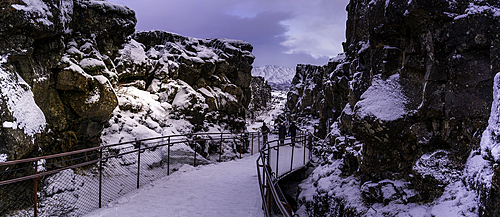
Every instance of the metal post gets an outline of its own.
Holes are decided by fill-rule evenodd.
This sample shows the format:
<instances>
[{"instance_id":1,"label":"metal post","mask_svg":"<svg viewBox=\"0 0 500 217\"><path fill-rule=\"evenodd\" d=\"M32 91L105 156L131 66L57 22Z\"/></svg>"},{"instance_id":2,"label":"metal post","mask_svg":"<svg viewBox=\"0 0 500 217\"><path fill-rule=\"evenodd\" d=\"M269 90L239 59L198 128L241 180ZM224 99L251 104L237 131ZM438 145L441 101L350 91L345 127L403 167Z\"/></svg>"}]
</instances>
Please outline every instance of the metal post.
<instances>
[{"instance_id":1,"label":"metal post","mask_svg":"<svg viewBox=\"0 0 500 217\"><path fill-rule=\"evenodd\" d=\"M167 175L170 175L170 138L171 138L169 135L168 139L168 143L167 147L168 145L167 160Z\"/></svg>"},{"instance_id":2,"label":"metal post","mask_svg":"<svg viewBox=\"0 0 500 217\"><path fill-rule=\"evenodd\" d=\"M241 138L240 141L241 143L239 149L239 157L241 160L242 156L241 158L242 147L244 143L243 138L243 134L241 134L240 137Z\"/></svg>"},{"instance_id":3,"label":"metal post","mask_svg":"<svg viewBox=\"0 0 500 217\"><path fill-rule=\"evenodd\" d=\"M312 149L312 137L310 132L309 134L309 138L308 141L309 139L309 144L307 144L309 148L308 147L309 151L309 159L311 159Z\"/></svg>"},{"instance_id":4,"label":"metal post","mask_svg":"<svg viewBox=\"0 0 500 217\"><path fill-rule=\"evenodd\" d=\"M266 216L270 216L271 204L271 192L270 187L271 189L272 182L269 182L270 176L267 180L266 178L267 186L267 208L268 214L267 212ZM270 167L265 169L266 171L267 169L270 175L271 171L269 171Z\"/></svg>"},{"instance_id":5,"label":"metal post","mask_svg":"<svg viewBox=\"0 0 500 217\"><path fill-rule=\"evenodd\" d=\"M293 169L293 165L294 153L294 145L292 145L291 161L290 171L294 170Z\"/></svg>"},{"instance_id":6,"label":"metal post","mask_svg":"<svg viewBox=\"0 0 500 217\"><path fill-rule=\"evenodd\" d=\"M280 144L278 143L279 144L275 147L277 147L276 156L277 156L276 159L276 177L279 177L278 171L279 169L279 154Z\"/></svg>"},{"instance_id":7,"label":"metal post","mask_svg":"<svg viewBox=\"0 0 500 217\"><path fill-rule=\"evenodd\" d=\"M260 153L261 148L260 150L260 131L258 134L258 150ZM264 140L263 143L264 145Z\"/></svg>"},{"instance_id":8,"label":"metal post","mask_svg":"<svg viewBox=\"0 0 500 217\"><path fill-rule=\"evenodd\" d=\"M35 177L34 180L34 216L37 217L37 181L38 177ZM35 174L39 173L38 172L38 161L35 161Z\"/></svg>"},{"instance_id":9,"label":"metal post","mask_svg":"<svg viewBox=\"0 0 500 217\"><path fill-rule=\"evenodd\" d=\"M267 165L270 169L271 167L271 161L270 163L271 157L270 159L272 149L271 149L269 144L268 143L267 152L267 162L266 167ZM269 176L271 175L270 173ZM271 178L270 176L269 178Z\"/></svg>"},{"instance_id":10,"label":"metal post","mask_svg":"<svg viewBox=\"0 0 500 217\"><path fill-rule=\"evenodd\" d=\"M223 137L223 133L221 133L220 147L219 150L219 162L221 162L222 149Z\"/></svg>"},{"instance_id":11,"label":"metal post","mask_svg":"<svg viewBox=\"0 0 500 217\"><path fill-rule=\"evenodd\" d=\"M196 167L196 156L197 144L195 139L194 155L194 167Z\"/></svg>"},{"instance_id":12,"label":"metal post","mask_svg":"<svg viewBox=\"0 0 500 217\"><path fill-rule=\"evenodd\" d=\"M251 145L251 155L253 155L253 145L254 135L252 132L251 136L252 134L251 138L252 136Z\"/></svg>"},{"instance_id":13,"label":"metal post","mask_svg":"<svg viewBox=\"0 0 500 217\"><path fill-rule=\"evenodd\" d=\"M141 156L141 147L140 142L139 140L138 142L136 138L136 145L138 146L138 156L137 173L137 189L139 188L140 176L140 172Z\"/></svg>"},{"instance_id":14,"label":"metal post","mask_svg":"<svg viewBox=\"0 0 500 217\"><path fill-rule=\"evenodd\" d=\"M101 204L102 198L102 162L103 164L102 157L102 149L102 148L98 150L100 150L100 154L99 169L99 208L102 208Z\"/></svg>"},{"instance_id":15,"label":"metal post","mask_svg":"<svg viewBox=\"0 0 500 217\"><path fill-rule=\"evenodd\" d=\"M306 139L305 135L303 138L302 136L302 146L304 151L303 156L303 164L305 165L306 150L306 146L305 141L306 141L305 137Z\"/></svg>"}]
</instances>

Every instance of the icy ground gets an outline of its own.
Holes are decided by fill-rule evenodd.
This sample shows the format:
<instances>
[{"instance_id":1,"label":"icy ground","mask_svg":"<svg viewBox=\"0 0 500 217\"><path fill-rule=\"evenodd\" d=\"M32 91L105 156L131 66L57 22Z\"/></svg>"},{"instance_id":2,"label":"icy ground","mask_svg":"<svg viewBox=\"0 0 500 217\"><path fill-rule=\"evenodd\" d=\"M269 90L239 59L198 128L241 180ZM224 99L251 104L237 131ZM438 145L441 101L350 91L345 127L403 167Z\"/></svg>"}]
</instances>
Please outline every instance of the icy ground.
<instances>
[{"instance_id":1,"label":"icy ground","mask_svg":"<svg viewBox=\"0 0 500 217\"><path fill-rule=\"evenodd\" d=\"M123 197L103 208L90 213L85 216L90 217L121 216L142 216L146 217L155 216L177 216L181 217L190 216L263 216L264 214L261 208L261 202L255 163L258 155L255 155L234 161L202 166L195 168L189 165L185 165L177 172L170 176L165 177L154 182Z\"/></svg>"}]
</instances>

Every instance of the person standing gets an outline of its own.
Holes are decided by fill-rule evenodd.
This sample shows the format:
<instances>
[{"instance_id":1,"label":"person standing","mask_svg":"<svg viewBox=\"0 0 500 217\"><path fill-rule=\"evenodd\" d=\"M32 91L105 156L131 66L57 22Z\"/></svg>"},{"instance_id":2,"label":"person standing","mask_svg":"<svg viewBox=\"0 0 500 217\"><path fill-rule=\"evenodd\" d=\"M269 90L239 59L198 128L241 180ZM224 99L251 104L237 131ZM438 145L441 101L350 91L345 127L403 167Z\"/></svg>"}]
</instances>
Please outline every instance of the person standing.
<instances>
[{"instance_id":1,"label":"person standing","mask_svg":"<svg viewBox=\"0 0 500 217\"><path fill-rule=\"evenodd\" d=\"M288 132L291 137L292 145L292 146L295 145L295 140L297 128L294 122L293 121L289 128L289 132Z\"/></svg>"},{"instance_id":2,"label":"person standing","mask_svg":"<svg viewBox=\"0 0 500 217\"><path fill-rule=\"evenodd\" d=\"M270 130L267 126L265 122L263 122L263 124L261 128L261 131L263 135L264 143L268 141L268 134Z\"/></svg>"},{"instance_id":3,"label":"person standing","mask_svg":"<svg viewBox=\"0 0 500 217\"><path fill-rule=\"evenodd\" d=\"M280 145L284 145L284 143L286 132L286 128L284 124L282 123L280 123L279 126L278 133L279 135Z\"/></svg>"}]
</instances>

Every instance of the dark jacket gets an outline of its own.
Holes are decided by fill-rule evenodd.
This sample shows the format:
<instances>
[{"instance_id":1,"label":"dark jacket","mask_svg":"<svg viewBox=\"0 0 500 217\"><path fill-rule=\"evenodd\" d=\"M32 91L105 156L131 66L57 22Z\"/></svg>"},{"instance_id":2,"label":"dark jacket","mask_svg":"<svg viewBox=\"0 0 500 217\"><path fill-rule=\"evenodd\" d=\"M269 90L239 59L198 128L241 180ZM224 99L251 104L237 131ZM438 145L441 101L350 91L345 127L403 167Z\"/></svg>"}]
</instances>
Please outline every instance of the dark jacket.
<instances>
[{"instance_id":1,"label":"dark jacket","mask_svg":"<svg viewBox=\"0 0 500 217\"><path fill-rule=\"evenodd\" d=\"M266 125L263 125L261 128L262 133L264 134L268 134L270 130Z\"/></svg>"},{"instance_id":2,"label":"dark jacket","mask_svg":"<svg viewBox=\"0 0 500 217\"><path fill-rule=\"evenodd\" d=\"M279 137L280 141L281 139L285 139L286 133L286 127L284 125L280 125L278 130L279 132Z\"/></svg>"},{"instance_id":3,"label":"dark jacket","mask_svg":"<svg viewBox=\"0 0 500 217\"><path fill-rule=\"evenodd\" d=\"M291 124L291 126L289 128L289 133L291 137L296 137L296 134L297 128L295 124Z\"/></svg>"}]
</instances>

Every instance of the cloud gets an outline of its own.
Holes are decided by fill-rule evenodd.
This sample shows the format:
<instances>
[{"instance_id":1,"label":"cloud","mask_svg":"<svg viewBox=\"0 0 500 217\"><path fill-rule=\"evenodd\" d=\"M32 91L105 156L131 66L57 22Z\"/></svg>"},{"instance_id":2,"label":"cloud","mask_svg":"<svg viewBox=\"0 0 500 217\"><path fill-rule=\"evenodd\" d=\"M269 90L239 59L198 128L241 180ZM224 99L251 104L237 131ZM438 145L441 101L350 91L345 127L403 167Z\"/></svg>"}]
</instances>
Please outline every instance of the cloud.
<instances>
[{"instance_id":1,"label":"cloud","mask_svg":"<svg viewBox=\"0 0 500 217\"><path fill-rule=\"evenodd\" d=\"M344 40L344 29L346 16L345 7L349 0L310 0L306 1L300 0L288 0L284 1L272 0L148 0L141 1L133 0L111 0L110 1L126 5L135 10L138 21L136 29L141 30L160 29L177 33L188 36L202 38L230 38L248 41L255 47L253 52L256 57L254 65L259 66L272 64L277 65L294 66L299 63L325 64L328 58L342 52L342 44Z\"/></svg>"}]
</instances>

